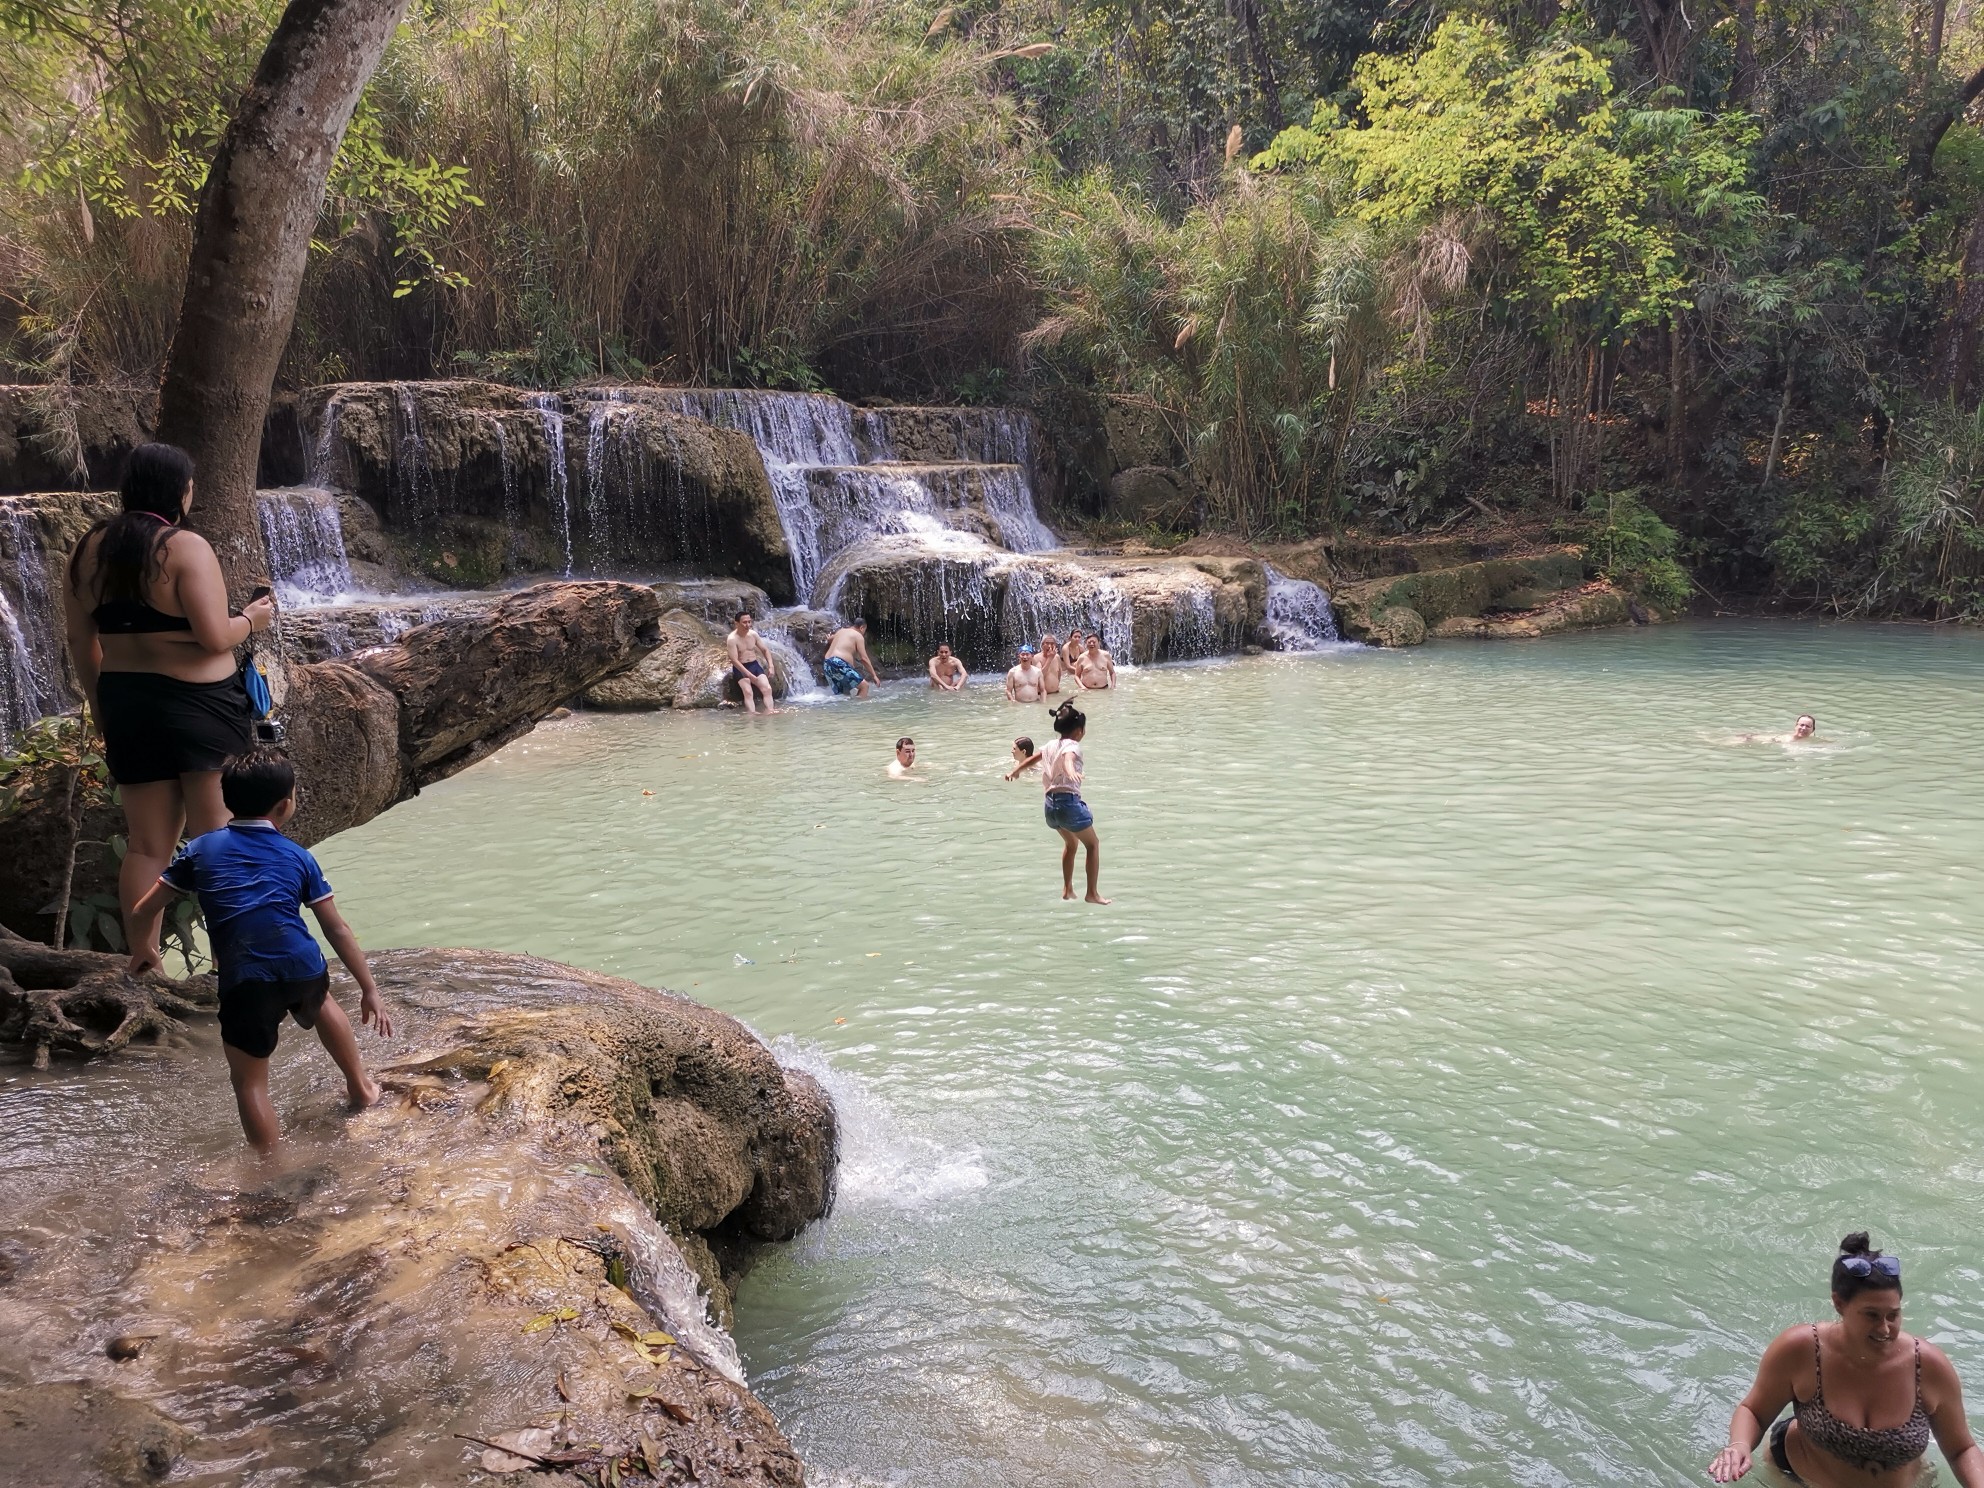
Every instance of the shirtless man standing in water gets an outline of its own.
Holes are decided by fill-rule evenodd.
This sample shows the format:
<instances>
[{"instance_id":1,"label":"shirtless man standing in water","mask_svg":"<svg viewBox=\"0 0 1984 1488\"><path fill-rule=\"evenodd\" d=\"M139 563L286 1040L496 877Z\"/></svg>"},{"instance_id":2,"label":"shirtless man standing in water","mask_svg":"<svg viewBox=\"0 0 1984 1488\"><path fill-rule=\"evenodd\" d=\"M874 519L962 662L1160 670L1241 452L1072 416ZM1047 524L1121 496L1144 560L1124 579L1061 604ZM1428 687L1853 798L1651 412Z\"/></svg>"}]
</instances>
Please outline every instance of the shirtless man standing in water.
<instances>
[{"instance_id":1,"label":"shirtless man standing in water","mask_svg":"<svg viewBox=\"0 0 1984 1488\"><path fill-rule=\"evenodd\" d=\"M725 641L731 664L730 677L738 683L747 711L757 713L756 698L761 695L768 713L778 713L773 694L775 663L762 637L753 630L751 614L741 611Z\"/></svg>"},{"instance_id":2,"label":"shirtless man standing in water","mask_svg":"<svg viewBox=\"0 0 1984 1488\"><path fill-rule=\"evenodd\" d=\"M1043 674L1030 646L1019 647L1017 664L1005 674L1004 692L1008 701L1022 703L1036 703L1043 697Z\"/></svg>"},{"instance_id":3,"label":"shirtless man standing in water","mask_svg":"<svg viewBox=\"0 0 1984 1488\"><path fill-rule=\"evenodd\" d=\"M935 655L929 661L928 670L931 686L953 691L961 690L968 679L968 673L961 660L954 656L948 644L940 644Z\"/></svg>"},{"instance_id":4,"label":"shirtless man standing in water","mask_svg":"<svg viewBox=\"0 0 1984 1488\"><path fill-rule=\"evenodd\" d=\"M824 669L826 679L836 695L843 696L854 692L859 700L869 697L871 680L878 687L881 682L865 645L867 620L857 618L833 633L825 654Z\"/></svg>"},{"instance_id":5,"label":"shirtless man standing in water","mask_svg":"<svg viewBox=\"0 0 1984 1488\"><path fill-rule=\"evenodd\" d=\"M1116 679L1116 670L1110 653L1104 649L1099 635L1092 634L1087 637L1086 648L1075 667L1077 677L1083 688L1089 690L1105 690L1113 687Z\"/></svg>"},{"instance_id":6,"label":"shirtless man standing in water","mask_svg":"<svg viewBox=\"0 0 1984 1488\"><path fill-rule=\"evenodd\" d=\"M1040 663L1042 674L1042 690L1045 695L1055 695L1060 692L1064 669L1060 643L1057 637L1050 633L1042 638L1040 650Z\"/></svg>"}]
</instances>

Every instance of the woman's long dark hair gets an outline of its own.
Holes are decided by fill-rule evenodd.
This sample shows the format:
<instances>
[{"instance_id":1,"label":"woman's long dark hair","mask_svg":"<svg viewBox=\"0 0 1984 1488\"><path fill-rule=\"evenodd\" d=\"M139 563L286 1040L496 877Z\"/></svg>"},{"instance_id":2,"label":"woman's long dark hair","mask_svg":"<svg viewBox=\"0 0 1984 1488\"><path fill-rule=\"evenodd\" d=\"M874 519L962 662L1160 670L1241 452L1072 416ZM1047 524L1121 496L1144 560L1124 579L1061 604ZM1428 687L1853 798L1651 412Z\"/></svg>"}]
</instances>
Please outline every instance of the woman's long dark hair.
<instances>
[{"instance_id":1,"label":"woman's long dark hair","mask_svg":"<svg viewBox=\"0 0 1984 1488\"><path fill-rule=\"evenodd\" d=\"M121 512L94 525L75 549L68 569L71 588L86 595L89 588L82 581L81 560L95 538L93 581L98 603L117 600L146 601L146 580L159 572L168 535L184 517L185 502L194 478L194 463L184 450L169 444L150 443L137 446L128 457L121 489Z\"/></svg>"}]
</instances>

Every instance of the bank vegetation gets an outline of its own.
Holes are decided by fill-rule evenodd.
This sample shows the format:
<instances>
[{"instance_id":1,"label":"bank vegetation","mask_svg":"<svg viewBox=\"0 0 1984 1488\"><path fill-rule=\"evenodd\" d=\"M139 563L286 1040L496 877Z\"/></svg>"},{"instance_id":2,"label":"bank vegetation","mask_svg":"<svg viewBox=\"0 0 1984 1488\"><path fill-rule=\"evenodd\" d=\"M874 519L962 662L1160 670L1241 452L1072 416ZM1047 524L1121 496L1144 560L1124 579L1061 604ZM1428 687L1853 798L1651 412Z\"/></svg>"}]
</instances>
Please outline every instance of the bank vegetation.
<instances>
[{"instance_id":1,"label":"bank vegetation","mask_svg":"<svg viewBox=\"0 0 1984 1488\"><path fill-rule=\"evenodd\" d=\"M1984 23L1967 0L1587 0L1433 5L1407 0L1034 0L938 6L895 0L435 0L415 7L364 100L333 176L284 381L474 374L545 387L600 376L839 391L850 396L1030 402L1063 445L1071 505L1105 512L1112 439L1178 471L1205 525L1252 535L1419 531L1515 521L1579 536L1650 599L1767 597L1839 612L1961 618L1984 612L1984 416L1978 412L1977 334L1984 317L1984 142L1968 116L1984 84ZM155 380L176 315L194 203L213 147L279 10L270 0L0 0L0 378L66 385Z\"/></svg>"}]
</instances>

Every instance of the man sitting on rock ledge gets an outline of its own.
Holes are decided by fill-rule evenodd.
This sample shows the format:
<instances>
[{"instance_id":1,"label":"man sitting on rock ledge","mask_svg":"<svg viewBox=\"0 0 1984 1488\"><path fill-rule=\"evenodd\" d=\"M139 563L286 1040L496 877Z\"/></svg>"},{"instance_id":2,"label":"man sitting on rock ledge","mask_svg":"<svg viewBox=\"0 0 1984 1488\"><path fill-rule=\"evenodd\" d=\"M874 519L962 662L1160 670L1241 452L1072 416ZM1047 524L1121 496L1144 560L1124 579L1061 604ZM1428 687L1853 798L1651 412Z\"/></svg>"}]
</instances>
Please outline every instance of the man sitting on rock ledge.
<instances>
[{"instance_id":1,"label":"man sitting on rock ledge","mask_svg":"<svg viewBox=\"0 0 1984 1488\"><path fill-rule=\"evenodd\" d=\"M877 686L881 682L865 645L867 620L858 618L833 632L827 647L823 670L827 681L836 695L843 696L853 693L860 699L867 699L871 681Z\"/></svg>"},{"instance_id":2,"label":"man sitting on rock ledge","mask_svg":"<svg viewBox=\"0 0 1984 1488\"><path fill-rule=\"evenodd\" d=\"M753 630L750 612L740 612L726 640L726 647L731 663L730 677L737 682L747 711L757 713L756 697L761 694L768 713L777 713L773 690L775 667L772 656L762 637Z\"/></svg>"}]
</instances>

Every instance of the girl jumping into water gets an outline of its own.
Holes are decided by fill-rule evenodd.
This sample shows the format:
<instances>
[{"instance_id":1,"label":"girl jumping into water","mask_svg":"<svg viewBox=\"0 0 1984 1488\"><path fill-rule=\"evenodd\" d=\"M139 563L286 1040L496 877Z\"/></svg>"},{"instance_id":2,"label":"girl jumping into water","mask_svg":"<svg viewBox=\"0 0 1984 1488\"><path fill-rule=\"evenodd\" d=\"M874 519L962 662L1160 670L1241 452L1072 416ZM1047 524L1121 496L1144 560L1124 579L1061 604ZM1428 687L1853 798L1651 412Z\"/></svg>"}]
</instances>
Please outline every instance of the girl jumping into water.
<instances>
[{"instance_id":1,"label":"girl jumping into water","mask_svg":"<svg viewBox=\"0 0 1984 1488\"><path fill-rule=\"evenodd\" d=\"M1081 742L1085 732L1085 717L1070 700L1053 710L1051 715L1057 738L1021 762L1005 778L1012 779L1038 762L1042 767L1046 824L1061 835L1064 845L1062 860L1064 899L1074 899L1073 874L1077 843L1086 849L1086 902L1102 905L1112 902L1099 894L1099 843L1091 811L1081 796L1083 769Z\"/></svg>"}]
</instances>

